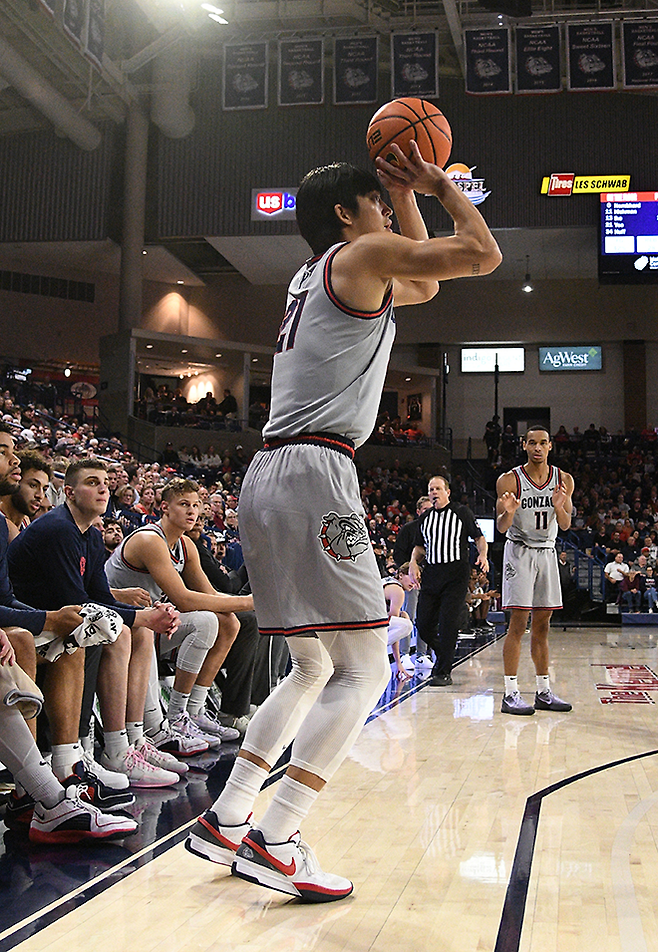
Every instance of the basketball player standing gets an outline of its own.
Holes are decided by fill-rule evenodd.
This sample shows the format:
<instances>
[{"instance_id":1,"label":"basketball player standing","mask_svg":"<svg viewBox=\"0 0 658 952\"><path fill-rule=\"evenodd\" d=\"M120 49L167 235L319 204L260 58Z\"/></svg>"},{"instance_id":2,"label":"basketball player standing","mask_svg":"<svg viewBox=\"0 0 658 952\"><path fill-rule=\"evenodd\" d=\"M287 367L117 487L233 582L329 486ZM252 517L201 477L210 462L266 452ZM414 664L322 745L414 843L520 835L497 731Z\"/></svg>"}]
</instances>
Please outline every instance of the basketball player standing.
<instances>
[{"instance_id":1,"label":"basketball player standing","mask_svg":"<svg viewBox=\"0 0 658 952\"><path fill-rule=\"evenodd\" d=\"M206 859L231 866L235 875L311 902L345 899L352 891L351 881L322 871L311 849L301 840L298 828L324 786L342 762L390 677L386 643L388 622L381 580L367 532L353 456L374 428L395 331L394 306L425 302L437 294L438 280L489 273L501 262L499 249L480 213L439 167L424 162L415 146L409 160L393 145L400 167L377 160L379 179L344 163L317 169L304 177L297 195L297 223L314 254L292 280L274 357L270 418L263 431L265 446L255 457L244 479L239 508L241 538L261 633L287 636L293 670L254 715L224 791L192 828L186 847ZM413 191L436 196L456 224L453 236L429 239ZM274 763L294 738L290 765L263 817L252 826L250 810ZM391 208L382 200L381 187L387 187L402 234L391 231Z\"/></svg>"},{"instance_id":2,"label":"basketball player standing","mask_svg":"<svg viewBox=\"0 0 658 952\"><path fill-rule=\"evenodd\" d=\"M562 607L561 591L555 546L558 527L564 530L570 527L574 484L572 476L547 462L552 446L548 432L541 426L528 428L523 445L528 462L500 476L497 482L497 528L502 533L507 533L503 562L502 603L504 609L511 610L511 617L503 648L505 687L501 711L508 714L531 715L537 710L570 711L572 706L554 695L550 689L548 635L552 611ZM532 613L531 632L531 655L536 671L536 690L534 706L527 704L518 690L517 677L522 637L526 630L529 614Z\"/></svg>"}]
</instances>

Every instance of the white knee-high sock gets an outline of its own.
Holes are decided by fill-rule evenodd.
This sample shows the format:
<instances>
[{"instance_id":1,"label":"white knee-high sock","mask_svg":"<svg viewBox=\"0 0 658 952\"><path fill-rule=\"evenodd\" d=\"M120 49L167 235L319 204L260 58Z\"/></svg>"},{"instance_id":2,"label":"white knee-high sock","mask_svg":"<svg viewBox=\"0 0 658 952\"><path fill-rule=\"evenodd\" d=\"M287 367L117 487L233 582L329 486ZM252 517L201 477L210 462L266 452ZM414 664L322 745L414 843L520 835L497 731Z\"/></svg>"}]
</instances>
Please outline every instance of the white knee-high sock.
<instances>
[{"instance_id":1,"label":"white knee-high sock","mask_svg":"<svg viewBox=\"0 0 658 952\"><path fill-rule=\"evenodd\" d=\"M268 776L268 771L243 757L237 757L229 778L224 789L213 805L212 809L216 814L221 825L231 826L244 823L252 811L254 802L264 782Z\"/></svg>"},{"instance_id":2,"label":"white knee-high sock","mask_svg":"<svg viewBox=\"0 0 658 952\"><path fill-rule=\"evenodd\" d=\"M299 828L318 796L319 792L308 786L285 775L278 784L277 792L267 809L261 821L256 824L257 828L261 831L266 842L273 843L279 843L287 841Z\"/></svg>"}]
</instances>

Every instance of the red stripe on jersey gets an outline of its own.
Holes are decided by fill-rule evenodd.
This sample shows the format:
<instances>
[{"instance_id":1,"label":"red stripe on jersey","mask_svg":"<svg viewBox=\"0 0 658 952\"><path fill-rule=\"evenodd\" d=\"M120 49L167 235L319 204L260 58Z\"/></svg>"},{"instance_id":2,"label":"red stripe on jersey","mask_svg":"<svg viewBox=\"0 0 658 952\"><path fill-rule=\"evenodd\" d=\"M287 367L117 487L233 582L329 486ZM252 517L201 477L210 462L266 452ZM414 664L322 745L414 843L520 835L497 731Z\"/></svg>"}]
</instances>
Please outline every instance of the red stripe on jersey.
<instances>
[{"instance_id":1,"label":"red stripe on jersey","mask_svg":"<svg viewBox=\"0 0 658 952\"><path fill-rule=\"evenodd\" d=\"M340 301L333 289L331 281L331 265L336 254L344 245L343 243L329 255L325 263L323 278L324 289L331 302L339 309L348 315L364 319L373 319L381 316L389 306L392 300L392 285L387 291L384 297L382 304L378 310L373 312L363 311L351 308Z\"/></svg>"}]
</instances>

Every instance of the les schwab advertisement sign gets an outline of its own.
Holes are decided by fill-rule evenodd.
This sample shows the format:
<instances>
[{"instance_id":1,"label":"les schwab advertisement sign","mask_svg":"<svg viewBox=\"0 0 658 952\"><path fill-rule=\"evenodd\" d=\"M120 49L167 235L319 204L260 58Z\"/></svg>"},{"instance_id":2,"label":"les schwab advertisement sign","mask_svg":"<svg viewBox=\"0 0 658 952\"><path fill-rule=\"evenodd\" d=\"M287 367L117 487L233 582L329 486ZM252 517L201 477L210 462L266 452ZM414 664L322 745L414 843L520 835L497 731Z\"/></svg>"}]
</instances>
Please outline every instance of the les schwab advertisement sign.
<instances>
[{"instance_id":1,"label":"les schwab advertisement sign","mask_svg":"<svg viewBox=\"0 0 658 952\"><path fill-rule=\"evenodd\" d=\"M598 194L610 191L627 191L630 186L630 175L577 175L572 172L566 173L552 173L542 179L541 193L550 197L566 197L577 194Z\"/></svg>"},{"instance_id":2,"label":"les schwab advertisement sign","mask_svg":"<svg viewBox=\"0 0 658 952\"><path fill-rule=\"evenodd\" d=\"M570 346L557 345L550 347L539 347L539 370L555 372L560 371L593 371L602 369L602 347L593 345L576 347Z\"/></svg>"}]
</instances>

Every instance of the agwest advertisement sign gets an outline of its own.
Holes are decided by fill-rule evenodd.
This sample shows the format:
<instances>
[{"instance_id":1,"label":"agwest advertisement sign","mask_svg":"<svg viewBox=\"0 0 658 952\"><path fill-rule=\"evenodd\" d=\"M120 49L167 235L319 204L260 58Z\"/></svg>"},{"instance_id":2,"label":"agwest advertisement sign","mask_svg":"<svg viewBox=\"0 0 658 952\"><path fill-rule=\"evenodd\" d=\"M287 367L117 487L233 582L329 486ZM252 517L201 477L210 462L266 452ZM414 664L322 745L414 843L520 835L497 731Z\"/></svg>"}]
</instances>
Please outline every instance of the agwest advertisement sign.
<instances>
[{"instance_id":1,"label":"agwest advertisement sign","mask_svg":"<svg viewBox=\"0 0 658 952\"><path fill-rule=\"evenodd\" d=\"M602 347L593 345L575 347L567 345L557 345L549 347L539 347L539 371L593 371L602 369Z\"/></svg>"}]
</instances>

